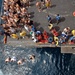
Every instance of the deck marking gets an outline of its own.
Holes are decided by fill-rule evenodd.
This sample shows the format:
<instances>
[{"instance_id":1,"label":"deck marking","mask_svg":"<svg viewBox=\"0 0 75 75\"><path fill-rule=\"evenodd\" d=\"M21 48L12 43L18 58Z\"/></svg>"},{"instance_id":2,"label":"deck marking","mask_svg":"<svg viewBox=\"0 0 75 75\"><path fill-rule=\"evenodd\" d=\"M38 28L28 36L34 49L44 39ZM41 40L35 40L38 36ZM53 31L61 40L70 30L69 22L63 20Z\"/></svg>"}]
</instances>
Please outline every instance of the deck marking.
<instances>
[{"instance_id":1,"label":"deck marking","mask_svg":"<svg viewBox=\"0 0 75 75\"><path fill-rule=\"evenodd\" d=\"M43 10L43 12L53 16L54 16L58 15L50 12L47 12L47 10ZM68 14L64 14L66 15L61 15L61 17L66 17L70 15Z\"/></svg>"}]
</instances>

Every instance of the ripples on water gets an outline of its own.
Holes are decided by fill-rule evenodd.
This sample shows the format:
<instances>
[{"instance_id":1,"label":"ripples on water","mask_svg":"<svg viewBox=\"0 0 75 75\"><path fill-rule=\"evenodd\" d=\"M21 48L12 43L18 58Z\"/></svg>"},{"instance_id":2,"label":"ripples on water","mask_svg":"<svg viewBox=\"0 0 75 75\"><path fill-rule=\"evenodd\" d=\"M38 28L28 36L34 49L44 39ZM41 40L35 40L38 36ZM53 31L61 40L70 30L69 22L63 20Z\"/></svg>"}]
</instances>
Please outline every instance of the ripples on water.
<instances>
[{"instance_id":1,"label":"ripples on water","mask_svg":"<svg viewBox=\"0 0 75 75\"><path fill-rule=\"evenodd\" d=\"M0 69L1 69L0 71L0 75L2 75L1 71L2 73L3 71L3 75L75 75L75 65L74 67L75 63L75 55L69 54L61 54L60 52L60 48L37 48L33 47L29 48L30 47L20 48L21 47L17 48L12 47L8 46L5 45L4 47L1 43L0 45ZM4 60L8 57L10 56L11 57L15 56L18 61L20 58L25 58L26 60L26 62L21 65L17 65L16 62L12 63L5 63ZM33 54L35 54L36 58L35 56L35 60L33 63L29 58L29 56Z\"/></svg>"}]
</instances>

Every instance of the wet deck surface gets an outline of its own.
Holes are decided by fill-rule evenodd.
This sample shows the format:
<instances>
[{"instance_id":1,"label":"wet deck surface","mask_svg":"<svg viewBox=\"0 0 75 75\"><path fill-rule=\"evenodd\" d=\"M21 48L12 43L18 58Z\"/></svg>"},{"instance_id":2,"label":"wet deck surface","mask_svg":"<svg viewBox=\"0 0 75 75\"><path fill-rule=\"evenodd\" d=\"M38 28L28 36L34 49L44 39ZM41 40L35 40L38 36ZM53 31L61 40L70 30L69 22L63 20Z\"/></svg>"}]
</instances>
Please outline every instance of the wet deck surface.
<instances>
[{"instance_id":1,"label":"wet deck surface","mask_svg":"<svg viewBox=\"0 0 75 75\"><path fill-rule=\"evenodd\" d=\"M52 7L48 9L47 10L44 6L43 9L43 11L42 12L38 12L37 7L36 9L35 3L39 0L33 0L31 3L31 7L27 10L30 12L32 16L31 18L34 22L34 26L36 26L37 30L44 31L42 30L46 30L50 35L50 32L48 28L48 24L49 24L46 17L48 13L52 18L53 19L54 19L56 15L56 14L60 14L60 15L62 18L61 22L57 25L55 21L53 24L57 29L58 31L62 31L65 27L70 27L71 29L75 29L75 21L74 23L75 19L75 17L71 14L73 13L75 9L74 10L75 5L75 1L73 0L58 0L60 1L56 0L52 0ZM31 38L26 38L19 40L21 39L17 40L10 38L8 38L7 44L10 45L18 47L19 46L23 47L26 46L37 46L35 47L39 46L40 48L40 45L38 45L31 40ZM44 45L46 44L42 45L45 46L50 46L51 48L51 45L49 44ZM70 46L69 44L68 46Z\"/></svg>"}]
</instances>

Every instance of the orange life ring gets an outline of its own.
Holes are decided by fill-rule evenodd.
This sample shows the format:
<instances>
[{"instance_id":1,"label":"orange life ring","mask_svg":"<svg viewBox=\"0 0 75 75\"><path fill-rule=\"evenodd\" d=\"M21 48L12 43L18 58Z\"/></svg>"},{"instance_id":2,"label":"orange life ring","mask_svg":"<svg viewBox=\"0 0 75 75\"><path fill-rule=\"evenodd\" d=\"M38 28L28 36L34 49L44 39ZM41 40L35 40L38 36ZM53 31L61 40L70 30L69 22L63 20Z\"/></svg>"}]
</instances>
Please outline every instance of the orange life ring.
<instances>
[{"instance_id":1,"label":"orange life ring","mask_svg":"<svg viewBox=\"0 0 75 75\"><path fill-rule=\"evenodd\" d=\"M75 10L73 13L73 16L75 16Z\"/></svg>"}]
</instances>

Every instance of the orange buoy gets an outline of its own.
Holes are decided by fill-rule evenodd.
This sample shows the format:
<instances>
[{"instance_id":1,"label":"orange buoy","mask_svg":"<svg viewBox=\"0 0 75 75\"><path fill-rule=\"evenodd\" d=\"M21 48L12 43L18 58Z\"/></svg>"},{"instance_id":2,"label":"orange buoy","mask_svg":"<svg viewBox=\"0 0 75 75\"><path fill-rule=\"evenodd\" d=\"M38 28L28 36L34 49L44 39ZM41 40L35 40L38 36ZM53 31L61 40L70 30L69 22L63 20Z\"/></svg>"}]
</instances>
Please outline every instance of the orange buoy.
<instances>
[{"instance_id":1,"label":"orange buoy","mask_svg":"<svg viewBox=\"0 0 75 75\"><path fill-rule=\"evenodd\" d=\"M75 16L75 10L73 13L73 16Z\"/></svg>"}]
</instances>

